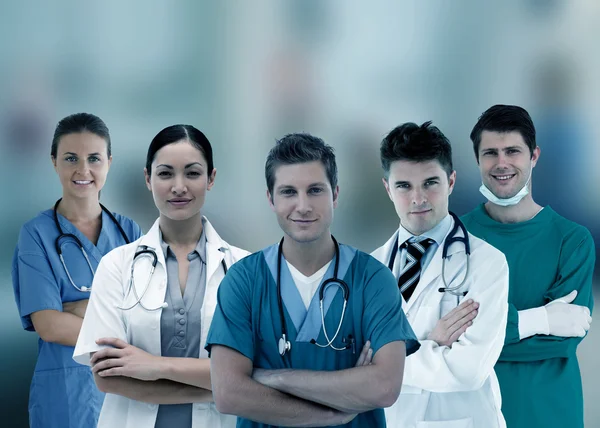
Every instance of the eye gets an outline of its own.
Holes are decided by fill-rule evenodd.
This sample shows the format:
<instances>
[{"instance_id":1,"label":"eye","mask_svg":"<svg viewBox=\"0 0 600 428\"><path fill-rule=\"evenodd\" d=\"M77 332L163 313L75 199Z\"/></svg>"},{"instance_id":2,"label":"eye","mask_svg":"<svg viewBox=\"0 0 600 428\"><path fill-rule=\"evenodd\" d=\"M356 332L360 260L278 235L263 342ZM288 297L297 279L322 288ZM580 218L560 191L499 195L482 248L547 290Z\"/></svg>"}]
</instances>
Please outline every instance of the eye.
<instances>
[{"instance_id":1,"label":"eye","mask_svg":"<svg viewBox=\"0 0 600 428\"><path fill-rule=\"evenodd\" d=\"M426 182L425 181L425 186L428 187L430 187L434 185L438 184L438 181L434 180L430 180Z\"/></svg>"},{"instance_id":2,"label":"eye","mask_svg":"<svg viewBox=\"0 0 600 428\"><path fill-rule=\"evenodd\" d=\"M70 162L75 162L77 161L77 157L73 156L69 156L65 158L65 161Z\"/></svg>"},{"instance_id":3,"label":"eye","mask_svg":"<svg viewBox=\"0 0 600 428\"><path fill-rule=\"evenodd\" d=\"M483 156L493 156L497 154L495 152L487 151L489 152L485 152L484 151Z\"/></svg>"},{"instance_id":4,"label":"eye","mask_svg":"<svg viewBox=\"0 0 600 428\"><path fill-rule=\"evenodd\" d=\"M309 189L309 193L315 194L319 194L323 192L324 191L323 189L318 187L314 187L314 188Z\"/></svg>"},{"instance_id":5,"label":"eye","mask_svg":"<svg viewBox=\"0 0 600 428\"><path fill-rule=\"evenodd\" d=\"M400 183L396 185L396 188L399 189L409 189L410 187L411 186L407 183Z\"/></svg>"},{"instance_id":6,"label":"eye","mask_svg":"<svg viewBox=\"0 0 600 428\"><path fill-rule=\"evenodd\" d=\"M509 149L508 151L507 149L507 154L515 154L520 153L520 150L518 149Z\"/></svg>"},{"instance_id":7,"label":"eye","mask_svg":"<svg viewBox=\"0 0 600 428\"><path fill-rule=\"evenodd\" d=\"M203 175L201 174L203 173L196 171L189 171L187 175L193 178L197 178Z\"/></svg>"},{"instance_id":8,"label":"eye","mask_svg":"<svg viewBox=\"0 0 600 428\"><path fill-rule=\"evenodd\" d=\"M163 170L158 172L157 175L158 176L162 178L167 178L171 176L171 173L169 171Z\"/></svg>"},{"instance_id":9,"label":"eye","mask_svg":"<svg viewBox=\"0 0 600 428\"><path fill-rule=\"evenodd\" d=\"M284 189L280 191L280 194L286 196L291 196L295 194L296 193L294 189Z\"/></svg>"},{"instance_id":10,"label":"eye","mask_svg":"<svg viewBox=\"0 0 600 428\"><path fill-rule=\"evenodd\" d=\"M102 160L98 157L96 156L92 156L88 158L88 161L92 163L100 162Z\"/></svg>"}]
</instances>

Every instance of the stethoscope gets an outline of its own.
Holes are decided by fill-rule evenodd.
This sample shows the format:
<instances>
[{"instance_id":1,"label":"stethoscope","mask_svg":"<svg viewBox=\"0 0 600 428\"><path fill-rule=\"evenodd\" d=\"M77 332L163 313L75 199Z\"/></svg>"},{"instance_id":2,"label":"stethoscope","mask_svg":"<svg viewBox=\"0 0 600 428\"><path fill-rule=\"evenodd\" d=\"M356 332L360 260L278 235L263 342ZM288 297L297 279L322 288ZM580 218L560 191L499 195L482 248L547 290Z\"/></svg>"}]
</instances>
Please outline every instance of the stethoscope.
<instances>
[{"instance_id":1,"label":"stethoscope","mask_svg":"<svg viewBox=\"0 0 600 428\"><path fill-rule=\"evenodd\" d=\"M62 199L61 197L55 204L53 210L53 215L54 221L59 232L59 236L55 239L55 247L68 278L72 286L80 292L91 292L91 284L90 287L83 286L79 287L75 284L65 263L60 244L61 239L72 238L79 247L94 277L95 273L88 256L80 240L76 235L68 233L64 233L58 220L57 209ZM117 227L120 233L127 244L131 243L130 242L122 227L112 213L104 206L100 204L101 209L108 215L111 220Z\"/></svg>"},{"instance_id":2,"label":"stethoscope","mask_svg":"<svg viewBox=\"0 0 600 428\"><path fill-rule=\"evenodd\" d=\"M454 220L454 226L446 238L442 250L442 271L441 275L444 286L439 288L437 292L448 292L456 296L465 296L467 291L460 292L458 291L464 284L468 276L469 270L470 243L467 230L461 220L454 213L450 212L449 213ZM465 247L466 259L466 269L465 274L461 282L457 285L450 288L445 279L445 267L449 249L451 245L458 242L462 243ZM393 270L399 241L397 236L393 247L388 266L393 273ZM460 228L464 236L456 236Z\"/></svg>"},{"instance_id":3,"label":"stethoscope","mask_svg":"<svg viewBox=\"0 0 600 428\"><path fill-rule=\"evenodd\" d=\"M310 343L323 348L330 347L337 351L341 351L352 348L354 349L354 339L349 335L349 342L346 346L338 348L333 345L333 343L339 334L344 318L350 291L346 282L338 278L338 274L340 254L339 245L336 239L332 236L335 248L335 260L333 277L326 280L321 284L319 291L319 304L323 331L327 343L321 345L313 338ZM334 336L330 339L326 329L323 306L324 294L327 288L332 285L335 285L343 290L343 305L340 320ZM278 302L278 306L281 324L282 335L278 342L278 347L279 353L282 357L291 350L291 343L288 339L282 299L281 286L280 280L281 274L282 247L284 239L283 237L279 244L277 266L277 277L276 282Z\"/></svg>"},{"instance_id":4,"label":"stethoscope","mask_svg":"<svg viewBox=\"0 0 600 428\"><path fill-rule=\"evenodd\" d=\"M149 308L144 305L142 301L149 287L155 268L158 263L158 258L154 248L145 245L141 245L136 249L132 263L130 273L130 277L128 283L128 290L125 296L125 300L133 290L134 297L135 299L135 303L128 307L116 306L122 310L127 311L132 309L139 304L144 309L150 312L159 310L168 307L168 303L164 302L156 308ZM151 259L151 266L148 279L145 287L140 297L138 296L134 281L134 272L135 264L141 257L147 257ZM227 273L228 269L224 259L222 259L221 263L225 276ZM224 248L220 248L219 251L224 252Z\"/></svg>"}]
</instances>

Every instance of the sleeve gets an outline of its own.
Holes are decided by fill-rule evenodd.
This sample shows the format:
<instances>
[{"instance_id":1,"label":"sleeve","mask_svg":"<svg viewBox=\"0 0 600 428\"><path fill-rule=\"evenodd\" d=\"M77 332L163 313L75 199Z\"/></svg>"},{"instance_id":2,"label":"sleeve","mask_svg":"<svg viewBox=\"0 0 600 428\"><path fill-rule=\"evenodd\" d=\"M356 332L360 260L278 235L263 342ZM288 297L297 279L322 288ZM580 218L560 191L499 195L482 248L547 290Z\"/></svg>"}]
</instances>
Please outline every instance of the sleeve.
<instances>
[{"instance_id":1,"label":"sleeve","mask_svg":"<svg viewBox=\"0 0 600 428\"><path fill-rule=\"evenodd\" d=\"M415 352L420 346L402 308L402 303L396 281L390 270L378 262L378 267L374 274L368 278L364 288L364 307L362 324L364 337L371 341L371 346L374 354L386 344L395 341L405 341L407 356Z\"/></svg>"},{"instance_id":2,"label":"sleeve","mask_svg":"<svg viewBox=\"0 0 600 428\"><path fill-rule=\"evenodd\" d=\"M25 226L21 231L17 247L14 254L12 266L12 279L15 298L23 328L29 331L34 331L30 315L35 312L43 310L53 310L62 311L62 301L59 284L56 280L50 263L41 244L39 235L34 236Z\"/></svg>"},{"instance_id":3,"label":"sleeve","mask_svg":"<svg viewBox=\"0 0 600 428\"><path fill-rule=\"evenodd\" d=\"M139 239L143 234L141 227L135 222L136 221L131 220L132 233L131 235L130 242L133 242Z\"/></svg>"},{"instance_id":4,"label":"sleeve","mask_svg":"<svg viewBox=\"0 0 600 428\"><path fill-rule=\"evenodd\" d=\"M577 305L587 306L592 312L593 308L593 295L592 284L595 261L595 247L591 234L586 230L585 236L574 245L564 245L561 251L561 256L559 260L559 269L555 282L544 297L546 303L569 294L572 290L577 290L578 294L573 303ZM537 335L519 341L518 321L518 312L514 306L510 304L508 317L506 345L500 357L500 361L539 361L554 358L567 358L576 355L576 349L583 338L578 337L572 338L559 337L555 336Z\"/></svg>"},{"instance_id":5,"label":"sleeve","mask_svg":"<svg viewBox=\"0 0 600 428\"><path fill-rule=\"evenodd\" d=\"M503 347L506 327L508 291L508 267L505 257L498 251L495 256L487 252L475 259L475 253L471 254L470 269L469 290L464 299L472 299L480 304L479 312L473 323L452 347L440 346L433 340L421 340L421 348L405 362L404 384L433 392L440 393L477 390L481 387L492 372Z\"/></svg>"},{"instance_id":6,"label":"sleeve","mask_svg":"<svg viewBox=\"0 0 600 428\"><path fill-rule=\"evenodd\" d=\"M97 345L95 341L103 337L112 337L127 341L126 327L122 312L117 306L122 304L123 298L122 267L123 259L123 252L114 250L101 259L92 284L92 290L79 336L74 350L73 359L80 364L89 365L91 354L106 347Z\"/></svg>"},{"instance_id":7,"label":"sleeve","mask_svg":"<svg viewBox=\"0 0 600 428\"><path fill-rule=\"evenodd\" d=\"M219 345L226 346L239 352L251 360L254 358L254 342L252 328L252 307L251 278L239 261L230 268L219 286L217 297L217 304L208 335L205 348L210 353L212 345Z\"/></svg>"}]
</instances>

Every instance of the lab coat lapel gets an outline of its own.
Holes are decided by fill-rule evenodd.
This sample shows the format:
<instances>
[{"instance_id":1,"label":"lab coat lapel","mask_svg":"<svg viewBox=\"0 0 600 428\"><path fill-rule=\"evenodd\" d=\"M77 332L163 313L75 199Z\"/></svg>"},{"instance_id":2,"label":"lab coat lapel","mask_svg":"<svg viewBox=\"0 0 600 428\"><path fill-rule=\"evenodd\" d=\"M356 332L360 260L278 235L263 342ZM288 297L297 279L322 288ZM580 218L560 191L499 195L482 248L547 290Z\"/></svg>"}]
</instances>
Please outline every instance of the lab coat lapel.
<instances>
[{"instance_id":1,"label":"lab coat lapel","mask_svg":"<svg viewBox=\"0 0 600 428\"><path fill-rule=\"evenodd\" d=\"M206 244L206 251L207 263L206 261L207 270L206 274L207 285L209 284L212 277L221 265L221 261L225 258L225 252L230 250L228 247L220 237L209 221L203 216L204 224L204 229L207 241ZM208 293L208 286L207 291Z\"/></svg>"}]
</instances>

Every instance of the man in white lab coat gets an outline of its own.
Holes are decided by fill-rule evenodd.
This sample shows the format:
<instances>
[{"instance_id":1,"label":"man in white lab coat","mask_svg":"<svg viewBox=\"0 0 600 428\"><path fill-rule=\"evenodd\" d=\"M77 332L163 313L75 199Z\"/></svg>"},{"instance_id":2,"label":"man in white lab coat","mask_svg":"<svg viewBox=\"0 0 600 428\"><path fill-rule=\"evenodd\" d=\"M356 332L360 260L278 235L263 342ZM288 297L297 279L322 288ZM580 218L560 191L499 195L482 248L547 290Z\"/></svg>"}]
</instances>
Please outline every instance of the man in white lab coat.
<instances>
[{"instance_id":1,"label":"man in white lab coat","mask_svg":"<svg viewBox=\"0 0 600 428\"><path fill-rule=\"evenodd\" d=\"M501 428L506 426L501 411L501 399L497 379L493 369L503 346L507 319L508 267L504 255L492 246L470 234L465 245L466 230L458 218L448 211L448 198L455 184L456 173L453 169L450 143L438 128L427 122L420 126L413 123L406 123L393 129L381 142L381 160L384 173L383 183L400 219L399 227L385 244L371 254L390 267L397 279L403 298L403 309L422 347L406 359L401 395L395 404L386 410L387 426L394 428Z\"/></svg>"}]
</instances>

